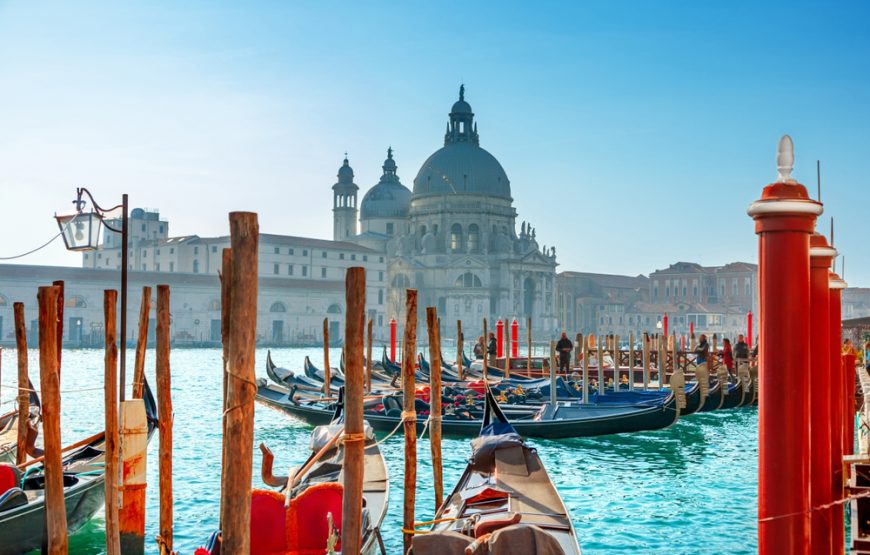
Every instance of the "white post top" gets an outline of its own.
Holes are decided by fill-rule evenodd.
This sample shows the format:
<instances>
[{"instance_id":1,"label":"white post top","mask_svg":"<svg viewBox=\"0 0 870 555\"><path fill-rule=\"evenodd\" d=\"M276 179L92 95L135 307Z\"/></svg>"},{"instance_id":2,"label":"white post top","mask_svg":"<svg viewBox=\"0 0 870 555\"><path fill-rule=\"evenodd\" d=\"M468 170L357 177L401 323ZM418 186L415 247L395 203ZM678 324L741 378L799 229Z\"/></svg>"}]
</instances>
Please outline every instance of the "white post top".
<instances>
[{"instance_id":1,"label":"white post top","mask_svg":"<svg viewBox=\"0 0 870 555\"><path fill-rule=\"evenodd\" d=\"M794 166L794 147L793 142L790 136L786 134L780 140L778 145L777 158L778 182L784 182L793 183L796 181L790 176Z\"/></svg>"}]
</instances>

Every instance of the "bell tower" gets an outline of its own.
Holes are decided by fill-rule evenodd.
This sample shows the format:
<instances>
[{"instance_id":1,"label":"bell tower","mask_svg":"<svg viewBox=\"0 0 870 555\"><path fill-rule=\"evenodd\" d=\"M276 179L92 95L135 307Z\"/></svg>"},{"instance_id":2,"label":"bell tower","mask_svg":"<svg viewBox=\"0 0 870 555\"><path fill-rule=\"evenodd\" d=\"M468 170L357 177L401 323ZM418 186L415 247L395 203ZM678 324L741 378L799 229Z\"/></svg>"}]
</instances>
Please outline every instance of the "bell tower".
<instances>
[{"instance_id":1,"label":"bell tower","mask_svg":"<svg viewBox=\"0 0 870 555\"><path fill-rule=\"evenodd\" d=\"M337 176L338 181L332 186L334 202L333 212L334 216L334 230L333 239L337 241L345 241L357 234L358 209L357 200L357 195L359 188L353 181L354 175L346 154L342 165L339 169Z\"/></svg>"}]
</instances>

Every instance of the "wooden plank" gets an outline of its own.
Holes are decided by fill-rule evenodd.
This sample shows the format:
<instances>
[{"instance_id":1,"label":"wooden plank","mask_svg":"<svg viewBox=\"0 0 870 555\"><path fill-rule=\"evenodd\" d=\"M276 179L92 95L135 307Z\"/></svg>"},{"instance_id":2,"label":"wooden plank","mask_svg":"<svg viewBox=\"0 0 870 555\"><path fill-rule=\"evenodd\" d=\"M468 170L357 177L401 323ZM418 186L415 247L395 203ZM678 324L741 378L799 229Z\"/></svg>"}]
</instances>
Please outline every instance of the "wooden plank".
<instances>
[{"instance_id":1,"label":"wooden plank","mask_svg":"<svg viewBox=\"0 0 870 555\"><path fill-rule=\"evenodd\" d=\"M405 454L404 479L403 527L407 531L414 529L416 486L416 423L415 398L415 364L417 313L417 290L407 288L405 309L406 317L403 342L402 373L403 399L403 423ZM411 546L412 534L402 533L405 554Z\"/></svg>"},{"instance_id":2,"label":"wooden plank","mask_svg":"<svg viewBox=\"0 0 870 555\"><path fill-rule=\"evenodd\" d=\"M344 477L344 489L342 510L341 539L342 554L356 555L360 553L362 536L362 515L364 472L364 453L365 447L363 405L364 389L364 374L362 366L365 323L365 270L361 267L352 267L347 270L345 287L346 292L345 349L345 436L343 473Z\"/></svg>"},{"instance_id":3,"label":"wooden plank","mask_svg":"<svg viewBox=\"0 0 870 555\"><path fill-rule=\"evenodd\" d=\"M141 399L143 394L144 384L144 369L145 355L147 348L148 330L148 326L150 314L151 292L151 287L144 286L142 292L142 298L140 306L139 322L137 344L135 353L133 385L132 397L135 399Z\"/></svg>"},{"instance_id":4,"label":"wooden plank","mask_svg":"<svg viewBox=\"0 0 870 555\"><path fill-rule=\"evenodd\" d=\"M60 405L60 380L57 350L58 346L57 337L58 298L60 294L60 288L53 286L38 288L40 385L43 404L43 427L45 490L45 514L47 550L48 555L60 555L68 553L67 525L63 486L63 471L61 454Z\"/></svg>"},{"instance_id":5,"label":"wooden plank","mask_svg":"<svg viewBox=\"0 0 870 555\"><path fill-rule=\"evenodd\" d=\"M224 449L226 466L222 474L221 501L223 518L222 527L222 553L249 553L254 415L254 400L256 393L255 359L258 279L258 242L259 234L257 214L248 212L234 212L229 214L232 255L231 298L230 310L226 423Z\"/></svg>"}]
</instances>

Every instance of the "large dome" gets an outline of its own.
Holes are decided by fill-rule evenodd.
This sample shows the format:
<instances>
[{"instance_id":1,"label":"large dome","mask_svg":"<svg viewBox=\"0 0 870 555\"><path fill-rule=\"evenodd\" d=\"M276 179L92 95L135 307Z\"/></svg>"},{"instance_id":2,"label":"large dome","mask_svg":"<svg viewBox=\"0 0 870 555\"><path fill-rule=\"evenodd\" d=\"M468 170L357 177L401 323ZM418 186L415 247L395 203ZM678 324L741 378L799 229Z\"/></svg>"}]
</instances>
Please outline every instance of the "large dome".
<instances>
[{"instance_id":1,"label":"large dome","mask_svg":"<svg viewBox=\"0 0 870 555\"><path fill-rule=\"evenodd\" d=\"M423 164L414 181L414 195L470 194L511 198L510 183L504 170L496 158L484 149L471 142L458 142L448 144L431 155Z\"/></svg>"},{"instance_id":2,"label":"large dome","mask_svg":"<svg viewBox=\"0 0 870 555\"><path fill-rule=\"evenodd\" d=\"M406 187L402 185L396 173L397 167L392 157L391 147L388 151L388 157L383 166L384 172L379 182L366 193L360 205L360 219L385 218L404 218L408 216L412 193Z\"/></svg>"}]
</instances>

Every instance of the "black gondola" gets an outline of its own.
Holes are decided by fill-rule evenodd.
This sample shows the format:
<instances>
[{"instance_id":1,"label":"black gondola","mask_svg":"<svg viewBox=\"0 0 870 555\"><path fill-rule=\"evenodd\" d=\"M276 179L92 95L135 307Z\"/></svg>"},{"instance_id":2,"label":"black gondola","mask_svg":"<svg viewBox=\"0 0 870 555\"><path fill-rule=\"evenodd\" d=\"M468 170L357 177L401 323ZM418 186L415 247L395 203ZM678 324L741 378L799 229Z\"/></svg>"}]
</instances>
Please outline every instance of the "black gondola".
<instances>
[{"instance_id":1,"label":"black gondola","mask_svg":"<svg viewBox=\"0 0 870 555\"><path fill-rule=\"evenodd\" d=\"M0 465L0 486L6 485L0 496L0 555L17 555L41 547L45 523L44 506L44 485L45 479L42 466L33 466L22 474L13 465ZM64 457L64 495L67 512L67 529L72 534L88 521L103 507L105 501L104 450L105 438L102 434L88 444L73 451ZM147 379L144 384L143 397L148 425L148 439L152 436L158 424L156 406Z\"/></svg>"},{"instance_id":2,"label":"black gondola","mask_svg":"<svg viewBox=\"0 0 870 555\"><path fill-rule=\"evenodd\" d=\"M677 421L678 415L675 406L675 397L671 394L656 396L638 396L635 403L621 403L616 398L588 404L570 403L561 403L556 407L546 404L536 407L519 407L521 415L513 419L514 426L525 436L551 438L585 437L665 428ZM313 426L329 423L333 411L331 406L298 400L294 392L260 381L256 400L295 416ZM376 404L386 404L389 399L399 399L399 396L383 397L383 403L376 400L367 402L366 419L376 431L393 431L401 421L401 417L396 415L386 415L386 407L376 408ZM470 436L477 433L481 419L471 419L460 413L450 415L446 409L442 417L442 431L446 434ZM419 413L428 411L428 405L418 399L417 429L420 433L425 425L427 416Z\"/></svg>"},{"instance_id":3,"label":"black gondola","mask_svg":"<svg viewBox=\"0 0 870 555\"><path fill-rule=\"evenodd\" d=\"M488 551L522 553L531 552L562 553L569 555L581 555L578 540L568 511L535 449L526 445L518 431L505 416L493 398L491 391L486 391L485 410L477 436L472 442L472 457L464 473L437 512L430 533L413 537L412 551L422 555L459 552L472 543L489 543L493 548ZM496 546L511 547L500 550Z\"/></svg>"},{"instance_id":4,"label":"black gondola","mask_svg":"<svg viewBox=\"0 0 870 555\"><path fill-rule=\"evenodd\" d=\"M708 388L708 393L698 412L708 412L720 409L724 400L724 396L721 387L721 383L717 380Z\"/></svg>"}]
</instances>

